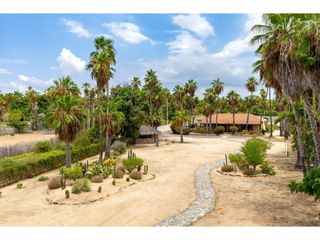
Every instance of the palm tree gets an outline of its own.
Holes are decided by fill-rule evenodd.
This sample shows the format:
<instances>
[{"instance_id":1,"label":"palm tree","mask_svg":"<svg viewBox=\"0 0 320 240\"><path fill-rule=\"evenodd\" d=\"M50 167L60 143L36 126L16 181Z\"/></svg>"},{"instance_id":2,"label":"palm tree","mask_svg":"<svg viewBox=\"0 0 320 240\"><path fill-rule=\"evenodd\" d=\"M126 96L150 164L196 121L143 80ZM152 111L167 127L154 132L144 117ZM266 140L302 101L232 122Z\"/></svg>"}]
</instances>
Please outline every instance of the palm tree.
<instances>
[{"instance_id":1,"label":"palm tree","mask_svg":"<svg viewBox=\"0 0 320 240\"><path fill-rule=\"evenodd\" d=\"M212 114L212 108L207 99L204 99L201 105L201 112L206 118L206 131L207 133L209 129L208 128L208 120L209 118Z\"/></svg>"},{"instance_id":2,"label":"palm tree","mask_svg":"<svg viewBox=\"0 0 320 240\"><path fill-rule=\"evenodd\" d=\"M148 70L146 75L144 79L145 81L145 87L147 88L148 94L147 92L148 97L149 111L149 116L152 116L153 110L153 97L156 87L160 85L160 81L159 81L155 71L151 69L149 70Z\"/></svg>"},{"instance_id":3,"label":"palm tree","mask_svg":"<svg viewBox=\"0 0 320 240\"><path fill-rule=\"evenodd\" d=\"M261 103L262 106L261 107L262 110L260 118L260 123L262 123L262 119L265 114L266 103L267 97L267 91L266 93L265 89L261 89L260 91Z\"/></svg>"},{"instance_id":4,"label":"palm tree","mask_svg":"<svg viewBox=\"0 0 320 240\"><path fill-rule=\"evenodd\" d=\"M192 123L194 123L195 113L194 111L195 107L195 98L194 100L195 93L197 89L197 82L196 82L192 79L190 79L185 85L185 87L184 87L187 94L189 95L188 100L188 105L190 113L191 119L192 119Z\"/></svg>"},{"instance_id":5,"label":"palm tree","mask_svg":"<svg viewBox=\"0 0 320 240\"><path fill-rule=\"evenodd\" d=\"M240 95L233 90L231 90L228 94L227 96L228 102L232 109L233 119L233 126L235 126L235 108L239 102L240 96Z\"/></svg>"},{"instance_id":6,"label":"palm tree","mask_svg":"<svg viewBox=\"0 0 320 240\"><path fill-rule=\"evenodd\" d=\"M85 105L87 112L88 119L86 127L89 128L90 128L91 111L90 110L90 84L86 82L83 85L84 93L84 97L86 101L85 100Z\"/></svg>"},{"instance_id":7,"label":"palm tree","mask_svg":"<svg viewBox=\"0 0 320 240\"><path fill-rule=\"evenodd\" d=\"M220 107L221 103L219 97L219 96L224 90L224 83L218 78L212 81L214 82L211 83L216 95L217 95L217 104L219 107L220 108L219 111L221 111L221 105ZM218 125L218 109L217 107L216 116L216 128Z\"/></svg>"},{"instance_id":8,"label":"palm tree","mask_svg":"<svg viewBox=\"0 0 320 240\"><path fill-rule=\"evenodd\" d=\"M71 95L77 96L80 95L80 90L76 84L72 81L70 76L66 76L53 81L54 82L54 86L48 89L49 91L49 93L48 93L52 98L53 99L57 96L61 96L66 94Z\"/></svg>"},{"instance_id":9,"label":"palm tree","mask_svg":"<svg viewBox=\"0 0 320 240\"><path fill-rule=\"evenodd\" d=\"M183 105L184 101L185 93L184 89L179 85L176 85L173 91L173 94L175 98L176 102L178 106L179 111L183 110Z\"/></svg>"},{"instance_id":10,"label":"palm tree","mask_svg":"<svg viewBox=\"0 0 320 240\"><path fill-rule=\"evenodd\" d=\"M248 128L249 118L250 110L252 103L253 98L253 94L256 90L256 88L258 84L258 83L254 77L252 76L253 77L249 77L247 81L245 87L246 85L247 90L251 93L250 99L250 103L247 111L246 130L247 132Z\"/></svg>"},{"instance_id":11,"label":"palm tree","mask_svg":"<svg viewBox=\"0 0 320 240\"><path fill-rule=\"evenodd\" d=\"M69 167L71 166L72 162L71 158L70 145L75 139L78 133L80 132L82 123L85 119L85 113L81 103L81 98L76 96L68 95L61 96L57 96L56 100L51 106L47 115L48 120L57 131L59 139L65 142L66 146L66 166Z\"/></svg>"},{"instance_id":12,"label":"palm tree","mask_svg":"<svg viewBox=\"0 0 320 240\"><path fill-rule=\"evenodd\" d=\"M87 65L87 69L91 71L91 77L96 80L98 90L99 108L101 112L101 101L100 96L103 90L106 92L106 140L105 159L110 158L110 151L109 126L110 122L109 117L110 119L109 112L109 80L113 77L113 73L115 70L111 67L116 63L115 58L115 51L113 45L113 40L107 39L103 36L102 36L95 39L95 51L91 52L90 56L90 60ZM102 144L102 122L99 125L100 131L100 144ZM100 150L99 162L102 163L102 147L101 145ZM101 114L99 116L101 122L102 120Z\"/></svg>"},{"instance_id":13,"label":"palm tree","mask_svg":"<svg viewBox=\"0 0 320 240\"><path fill-rule=\"evenodd\" d=\"M37 109L37 105L39 97L38 93L30 86L28 86L27 89L26 96L30 102L30 106L29 104L30 110L30 121L32 130L34 130L38 127L36 125Z\"/></svg>"},{"instance_id":14,"label":"palm tree","mask_svg":"<svg viewBox=\"0 0 320 240\"><path fill-rule=\"evenodd\" d=\"M209 118L210 118L209 131L213 130L212 129L212 115L214 111L215 113L217 102L217 96L213 88L207 88L209 89L205 89L204 96L204 97L209 104L210 104L211 108L211 114Z\"/></svg>"},{"instance_id":15,"label":"palm tree","mask_svg":"<svg viewBox=\"0 0 320 240\"><path fill-rule=\"evenodd\" d=\"M136 90L140 89L141 85L141 81L139 77L133 77L133 79L131 81L131 85L134 90Z\"/></svg>"},{"instance_id":16,"label":"palm tree","mask_svg":"<svg viewBox=\"0 0 320 240\"><path fill-rule=\"evenodd\" d=\"M176 112L175 120L179 123L180 127L180 142L182 143L184 142L183 137L183 131L185 122L189 121L189 115L188 111L184 110L179 110L181 111Z\"/></svg>"}]
</instances>

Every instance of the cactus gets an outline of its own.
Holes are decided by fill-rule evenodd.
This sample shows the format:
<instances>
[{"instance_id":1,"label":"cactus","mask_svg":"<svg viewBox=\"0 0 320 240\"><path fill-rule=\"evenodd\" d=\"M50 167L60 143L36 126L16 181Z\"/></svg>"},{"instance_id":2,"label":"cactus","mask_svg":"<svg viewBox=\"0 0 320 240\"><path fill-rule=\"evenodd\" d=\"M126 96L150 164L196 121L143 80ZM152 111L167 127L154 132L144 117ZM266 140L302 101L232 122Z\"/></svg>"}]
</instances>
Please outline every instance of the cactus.
<instances>
[{"instance_id":1,"label":"cactus","mask_svg":"<svg viewBox=\"0 0 320 240\"><path fill-rule=\"evenodd\" d=\"M66 188L66 179L64 174L63 173L60 179L60 187L61 185L62 190Z\"/></svg>"},{"instance_id":2,"label":"cactus","mask_svg":"<svg viewBox=\"0 0 320 240\"><path fill-rule=\"evenodd\" d=\"M146 175L147 175L148 171L148 165L144 165L144 169L143 174Z\"/></svg>"},{"instance_id":3,"label":"cactus","mask_svg":"<svg viewBox=\"0 0 320 240\"><path fill-rule=\"evenodd\" d=\"M114 185L116 185L116 181L114 179L112 182L112 185L116 186Z\"/></svg>"},{"instance_id":4,"label":"cactus","mask_svg":"<svg viewBox=\"0 0 320 240\"><path fill-rule=\"evenodd\" d=\"M70 194L69 190L65 190L65 195L67 200L70 196Z\"/></svg>"},{"instance_id":5,"label":"cactus","mask_svg":"<svg viewBox=\"0 0 320 240\"><path fill-rule=\"evenodd\" d=\"M126 180L128 183L130 181L130 177L127 177Z\"/></svg>"},{"instance_id":6,"label":"cactus","mask_svg":"<svg viewBox=\"0 0 320 240\"><path fill-rule=\"evenodd\" d=\"M101 193L102 189L102 187L100 185L98 188L98 193Z\"/></svg>"},{"instance_id":7,"label":"cactus","mask_svg":"<svg viewBox=\"0 0 320 240\"><path fill-rule=\"evenodd\" d=\"M2 196L2 191L0 191L0 199Z\"/></svg>"}]
</instances>

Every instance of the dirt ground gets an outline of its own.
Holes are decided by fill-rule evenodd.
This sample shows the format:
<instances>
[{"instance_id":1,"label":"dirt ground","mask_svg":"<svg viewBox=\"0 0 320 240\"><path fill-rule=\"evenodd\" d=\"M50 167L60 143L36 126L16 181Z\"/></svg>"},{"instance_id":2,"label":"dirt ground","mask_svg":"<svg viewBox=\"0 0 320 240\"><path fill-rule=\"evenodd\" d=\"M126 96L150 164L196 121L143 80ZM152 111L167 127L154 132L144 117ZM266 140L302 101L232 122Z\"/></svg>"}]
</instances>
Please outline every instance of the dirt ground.
<instances>
[{"instance_id":1,"label":"dirt ground","mask_svg":"<svg viewBox=\"0 0 320 240\"><path fill-rule=\"evenodd\" d=\"M198 221L194 226L320 226L318 214L320 213L320 204L314 200L314 197L301 193L295 194L291 194L287 186L288 182L292 180L302 181L302 171L294 169L293 165L295 161L293 156L287 157L275 156L274 150L272 156L268 160L273 166L275 164L277 175L268 177L255 177L253 178L222 175L216 171L212 171L212 179L215 190L217 194L216 205L214 211ZM274 149L279 149L279 144L274 145Z\"/></svg>"},{"instance_id":2,"label":"dirt ground","mask_svg":"<svg viewBox=\"0 0 320 240\"><path fill-rule=\"evenodd\" d=\"M38 177L21 181L26 187L22 189L16 189L15 184L1 189L2 195L0 202L0 226L152 226L165 218L178 213L185 208L190 206L195 197L194 174L197 168L204 164L224 159L224 155L238 148L245 139L241 137L222 135L221 137L205 136L186 136L183 144L178 143L162 144L158 147L154 146L143 146L133 149L137 156L142 157L149 166L149 172L157 175L155 179L131 186L116 194L99 201L93 203L75 206L65 205L53 205L46 202L47 190L47 182L38 182ZM291 170L292 161L277 165L278 176L261 179L245 179L212 174L213 183L217 196L217 202L216 209L210 214L199 221L196 225L206 226L229 225L237 226L244 225L317 225L318 223L311 220L315 217L314 210L320 212L312 197L300 194L292 194L285 188L290 179L301 179L301 173ZM176 140L180 137L164 134L161 139ZM57 170L44 174L50 177L58 174ZM275 153L283 151L282 146L276 145Z\"/></svg>"},{"instance_id":3,"label":"dirt ground","mask_svg":"<svg viewBox=\"0 0 320 240\"><path fill-rule=\"evenodd\" d=\"M17 134L16 134L13 136L10 135L0 136L0 146L8 146L30 141L34 142L35 141L39 141L48 140L56 136L53 134L37 132L35 133Z\"/></svg>"}]
</instances>

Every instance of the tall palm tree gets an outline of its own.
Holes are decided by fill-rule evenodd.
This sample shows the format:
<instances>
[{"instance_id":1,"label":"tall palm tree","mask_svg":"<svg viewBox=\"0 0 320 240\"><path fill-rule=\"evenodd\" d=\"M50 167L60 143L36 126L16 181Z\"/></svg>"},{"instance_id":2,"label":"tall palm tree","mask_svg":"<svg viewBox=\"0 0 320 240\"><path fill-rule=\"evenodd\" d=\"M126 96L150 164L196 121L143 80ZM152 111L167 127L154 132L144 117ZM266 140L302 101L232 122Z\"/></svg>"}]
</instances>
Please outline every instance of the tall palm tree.
<instances>
[{"instance_id":1,"label":"tall palm tree","mask_svg":"<svg viewBox=\"0 0 320 240\"><path fill-rule=\"evenodd\" d=\"M206 125L205 129L207 133L209 129L208 126L209 126L208 122L209 122L208 120L209 118L212 114L212 108L207 99L204 99L201 105L201 112L206 118Z\"/></svg>"},{"instance_id":2,"label":"tall palm tree","mask_svg":"<svg viewBox=\"0 0 320 240\"><path fill-rule=\"evenodd\" d=\"M37 92L30 86L28 86L27 89L26 96L28 99L30 103L29 108L30 106L30 121L32 130L34 130L38 127L36 126L37 110L37 105L39 98L39 96Z\"/></svg>"},{"instance_id":3,"label":"tall palm tree","mask_svg":"<svg viewBox=\"0 0 320 240\"><path fill-rule=\"evenodd\" d=\"M195 98L194 100L195 93L198 87L196 82L192 79L190 79L185 85L184 87L186 92L189 96L188 101L188 105L190 113L190 116L192 120L192 123L194 123L195 113L194 111L195 107Z\"/></svg>"},{"instance_id":4,"label":"tall palm tree","mask_svg":"<svg viewBox=\"0 0 320 240\"><path fill-rule=\"evenodd\" d=\"M250 109L252 105L253 98L253 94L256 90L257 84L258 86L258 83L254 77L252 76L250 77L249 77L247 81L245 87L246 85L247 90L251 93L250 99L250 103L248 108L247 111L246 129L246 131L248 130L248 126L249 120Z\"/></svg>"},{"instance_id":5,"label":"tall palm tree","mask_svg":"<svg viewBox=\"0 0 320 240\"><path fill-rule=\"evenodd\" d=\"M62 77L56 80L54 80L54 86L50 88L49 89L49 93L52 97L53 99L57 96L61 96L67 94L76 96L80 94L80 90L76 84L72 80L70 76L64 76L66 77Z\"/></svg>"},{"instance_id":6,"label":"tall palm tree","mask_svg":"<svg viewBox=\"0 0 320 240\"><path fill-rule=\"evenodd\" d=\"M214 90L217 96L217 103L218 107L217 105L216 118L216 128L218 125L218 112L221 111L221 99L220 101L219 96L224 90L224 83L218 78L212 81L214 82L211 83ZM219 110L218 108L219 106Z\"/></svg>"},{"instance_id":7,"label":"tall palm tree","mask_svg":"<svg viewBox=\"0 0 320 240\"><path fill-rule=\"evenodd\" d=\"M209 131L213 130L212 129L212 113L216 111L217 103L217 96L213 88L207 88L204 93L204 97L209 104L210 104L211 108L211 114L209 118L210 118Z\"/></svg>"},{"instance_id":8,"label":"tall palm tree","mask_svg":"<svg viewBox=\"0 0 320 240\"><path fill-rule=\"evenodd\" d=\"M155 71L151 69L149 70L148 70L146 75L144 79L145 81L145 87L147 88L148 94L147 92L148 97L149 111L149 116L152 116L153 110L153 97L155 90L160 84L160 82L157 76Z\"/></svg>"},{"instance_id":9,"label":"tall palm tree","mask_svg":"<svg viewBox=\"0 0 320 240\"><path fill-rule=\"evenodd\" d=\"M179 110L181 111L176 112L175 119L179 123L180 127L180 142L182 143L184 142L183 137L183 131L185 122L189 121L189 115L188 111L184 110Z\"/></svg>"},{"instance_id":10,"label":"tall palm tree","mask_svg":"<svg viewBox=\"0 0 320 240\"><path fill-rule=\"evenodd\" d=\"M261 103L261 110L262 110L260 118L260 123L262 123L262 119L265 114L266 103L267 97L267 91L266 93L265 89L261 89L260 91Z\"/></svg>"},{"instance_id":11,"label":"tall palm tree","mask_svg":"<svg viewBox=\"0 0 320 240\"><path fill-rule=\"evenodd\" d=\"M98 90L99 108L101 112L101 103L100 96L103 91L107 92L106 93L106 99L105 97L106 105L106 140L105 159L110 158L110 149L109 126L110 122L109 117L109 82L112 77L115 70L111 67L116 63L115 56L115 50L113 46L113 40L107 39L103 36L102 36L95 39L95 51L91 52L90 56L90 60L87 65L87 69L91 71L91 77L96 80ZM100 144L102 144L102 123L99 124L100 132ZM99 162L102 163L102 147L100 147L100 151ZM101 122L103 120L100 113L99 117Z\"/></svg>"},{"instance_id":12,"label":"tall palm tree","mask_svg":"<svg viewBox=\"0 0 320 240\"><path fill-rule=\"evenodd\" d=\"M69 167L71 166L72 162L71 158L70 145L75 139L78 133L80 132L82 123L85 119L85 112L82 106L81 99L80 97L69 95L65 95L61 96L57 96L56 100L51 106L47 115L48 120L57 131L59 139L65 142L66 146L66 166Z\"/></svg>"},{"instance_id":13,"label":"tall palm tree","mask_svg":"<svg viewBox=\"0 0 320 240\"><path fill-rule=\"evenodd\" d=\"M141 81L139 77L133 77L133 79L131 81L131 85L134 90L136 90L140 89L141 85Z\"/></svg>"},{"instance_id":14,"label":"tall palm tree","mask_svg":"<svg viewBox=\"0 0 320 240\"><path fill-rule=\"evenodd\" d=\"M176 102L178 106L179 111L183 110L183 105L184 101L185 93L184 89L179 85L176 85L174 89L173 90L173 94L175 98Z\"/></svg>"},{"instance_id":15,"label":"tall palm tree","mask_svg":"<svg viewBox=\"0 0 320 240\"><path fill-rule=\"evenodd\" d=\"M233 126L235 126L235 108L239 102L240 98L240 95L236 92L233 90L232 90L228 93L227 98L228 102L232 109L233 119Z\"/></svg>"},{"instance_id":16,"label":"tall palm tree","mask_svg":"<svg viewBox=\"0 0 320 240\"><path fill-rule=\"evenodd\" d=\"M85 102L85 106L87 113L88 119L87 123L86 128L90 128L91 111L90 110L90 84L86 82L83 84L84 94L84 99L86 100Z\"/></svg>"}]
</instances>

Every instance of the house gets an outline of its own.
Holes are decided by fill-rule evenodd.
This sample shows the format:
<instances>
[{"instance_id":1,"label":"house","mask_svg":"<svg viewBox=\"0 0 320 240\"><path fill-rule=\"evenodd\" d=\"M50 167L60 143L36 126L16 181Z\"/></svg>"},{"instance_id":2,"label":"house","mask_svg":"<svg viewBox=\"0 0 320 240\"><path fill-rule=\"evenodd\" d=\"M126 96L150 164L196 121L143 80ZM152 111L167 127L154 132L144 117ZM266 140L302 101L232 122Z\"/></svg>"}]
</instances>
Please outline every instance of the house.
<instances>
[{"instance_id":1,"label":"house","mask_svg":"<svg viewBox=\"0 0 320 240\"><path fill-rule=\"evenodd\" d=\"M221 113L217 114L213 114L211 117L211 123L210 120L210 116L208 119L208 123L209 127L211 125L213 130L216 125L216 120L218 126L223 126L225 127L225 131L229 131L230 126L233 126L233 114L231 113ZM252 115L254 114L249 114L248 129L249 131L253 131L255 133L259 133L261 124L261 120L260 116ZM247 117L247 113L236 113L235 116L235 126L238 127L238 130L241 131L246 129ZM196 117L195 122L197 123L204 128L207 126L206 117L202 115Z\"/></svg>"},{"instance_id":2,"label":"house","mask_svg":"<svg viewBox=\"0 0 320 240\"><path fill-rule=\"evenodd\" d=\"M139 137L136 141L137 144L150 144L154 143L156 144L158 140L159 136L161 133L160 131L151 126L143 125L139 128Z\"/></svg>"}]
</instances>

